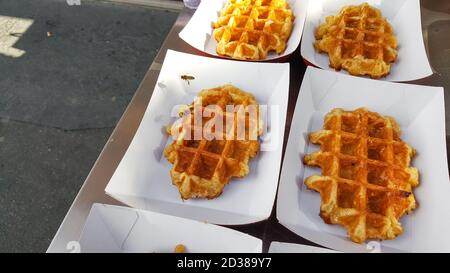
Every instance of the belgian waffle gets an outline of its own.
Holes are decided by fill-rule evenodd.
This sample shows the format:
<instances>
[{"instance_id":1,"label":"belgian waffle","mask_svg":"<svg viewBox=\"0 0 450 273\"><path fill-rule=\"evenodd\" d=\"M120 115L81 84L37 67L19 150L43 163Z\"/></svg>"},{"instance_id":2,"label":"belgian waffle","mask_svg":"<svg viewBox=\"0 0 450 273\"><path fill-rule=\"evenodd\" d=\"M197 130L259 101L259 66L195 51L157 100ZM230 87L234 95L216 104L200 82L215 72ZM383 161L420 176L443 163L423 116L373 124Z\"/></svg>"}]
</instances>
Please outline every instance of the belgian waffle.
<instances>
[{"instance_id":1,"label":"belgian waffle","mask_svg":"<svg viewBox=\"0 0 450 273\"><path fill-rule=\"evenodd\" d=\"M342 68L346 70L353 75L368 75L373 78L380 78L390 73L391 63L396 61L397 57L397 41L392 28L388 21L382 16L380 11L376 8L372 7L366 3L356 6L345 6L337 16L328 16L325 21L316 29L315 38L316 36L315 48L320 52L328 53L330 61L330 66L338 70Z\"/></svg>"},{"instance_id":2,"label":"belgian waffle","mask_svg":"<svg viewBox=\"0 0 450 273\"><path fill-rule=\"evenodd\" d=\"M178 134L172 143L165 149L164 154L173 167L170 172L173 184L177 186L182 199L199 198L206 198L211 199L219 196L232 177L245 177L249 172L248 162L250 158L254 157L259 150L259 144L258 137L261 133L261 123L259 119L259 110L255 98L250 94L230 85L201 91L198 96L201 100L201 106L196 108L195 103L189 107L189 113L183 117L184 121L174 125L169 129L172 135ZM221 135L221 139L213 138L205 133L205 129L211 124L215 124L215 119L223 119L222 128L210 127L211 132ZM238 111L232 112L226 110L227 106L237 107L244 110L248 106L254 106L256 113L252 114L248 111L244 114ZM208 107L213 105L219 107L223 110L223 114L208 114ZM200 124L195 124L195 110L202 111L203 116ZM196 133L201 139L195 138Z\"/></svg>"},{"instance_id":3,"label":"belgian waffle","mask_svg":"<svg viewBox=\"0 0 450 273\"><path fill-rule=\"evenodd\" d=\"M328 113L324 120L324 129L310 134L309 139L313 144L320 144L320 150L304 157L304 164L321 167L323 175L313 175L304 180L307 187L320 193L321 197L320 215L326 223L343 225L347 230L352 241L361 243L368 239L392 239L402 233L403 229L399 220L401 216L415 209L417 205L412 189L419 184L419 171L410 165L411 158L415 155L415 150L400 139L400 127L393 118L381 116L364 108L360 108L354 111L347 111L337 108Z\"/></svg>"},{"instance_id":4,"label":"belgian waffle","mask_svg":"<svg viewBox=\"0 0 450 273\"><path fill-rule=\"evenodd\" d=\"M229 0L222 10L218 19L213 25L214 30L213 35L217 43L216 51L220 55L227 56L236 59L245 59L254 60L265 59L269 51L274 51L280 54L285 50L287 41L292 31L294 16L288 4L285 0Z\"/></svg>"}]
</instances>

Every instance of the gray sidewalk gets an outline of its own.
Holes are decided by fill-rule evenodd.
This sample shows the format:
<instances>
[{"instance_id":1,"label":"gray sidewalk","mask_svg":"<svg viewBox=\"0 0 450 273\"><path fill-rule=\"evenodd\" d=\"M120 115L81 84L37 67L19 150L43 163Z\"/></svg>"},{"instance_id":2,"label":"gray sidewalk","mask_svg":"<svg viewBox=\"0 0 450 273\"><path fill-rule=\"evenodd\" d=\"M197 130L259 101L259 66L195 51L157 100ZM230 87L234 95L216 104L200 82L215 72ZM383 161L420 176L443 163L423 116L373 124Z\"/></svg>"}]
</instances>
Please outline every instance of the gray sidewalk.
<instances>
[{"instance_id":1,"label":"gray sidewalk","mask_svg":"<svg viewBox=\"0 0 450 273\"><path fill-rule=\"evenodd\" d=\"M167 33L177 17L176 13L139 7L84 0L81 6L68 6L64 0L17 0L19 1L0 1L0 204L0 252L41 252L45 251L81 185L156 54Z\"/></svg>"}]
</instances>

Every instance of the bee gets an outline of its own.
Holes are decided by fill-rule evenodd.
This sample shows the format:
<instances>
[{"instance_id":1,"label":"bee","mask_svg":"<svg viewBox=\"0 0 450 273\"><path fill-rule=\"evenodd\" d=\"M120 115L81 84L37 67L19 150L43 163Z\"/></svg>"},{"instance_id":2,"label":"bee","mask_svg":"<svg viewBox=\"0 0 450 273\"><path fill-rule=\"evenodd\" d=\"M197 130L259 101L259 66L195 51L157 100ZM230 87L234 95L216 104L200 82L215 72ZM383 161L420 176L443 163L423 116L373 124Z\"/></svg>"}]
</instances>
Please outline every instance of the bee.
<instances>
[{"instance_id":1,"label":"bee","mask_svg":"<svg viewBox=\"0 0 450 273\"><path fill-rule=\"evenodd\" d=\"M188 85L190 85L190 80L194 80L195 78L195 77L188 75L181 75L181 79L187 81Z\"/></svg>"}]
</instances>

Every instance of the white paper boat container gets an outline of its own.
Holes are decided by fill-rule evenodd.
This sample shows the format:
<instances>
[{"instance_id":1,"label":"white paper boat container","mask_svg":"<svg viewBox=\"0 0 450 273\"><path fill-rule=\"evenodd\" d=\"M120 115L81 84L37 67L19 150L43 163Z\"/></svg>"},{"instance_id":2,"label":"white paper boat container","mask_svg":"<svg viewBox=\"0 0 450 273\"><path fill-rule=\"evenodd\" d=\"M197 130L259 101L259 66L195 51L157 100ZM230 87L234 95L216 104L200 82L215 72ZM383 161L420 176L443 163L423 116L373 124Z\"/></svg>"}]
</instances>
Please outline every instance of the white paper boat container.
<instances>
[{"instance_id":1,"label":"white paper boat container","mask_svg":"<svg viewBox=\"0 0 450 273\"><path fill-rule=\"evenodd\" d=\"M311 246L307 245L290 243L277 242L273 241L270 245L268 253L338 253L336 251L324 248Z\"/></svg>"},{"instance_id":2,"label":"white paper boat container","mask_svg":"<svg viewBox=\"0 0 450 273\"><path fill-rule=\"evenodd\" d=\"M205 53L215 56L219 56L216 52L216 47L217 43L212 35L213 32L212 23L217 21L221 10L226 4L227 0L209 0L205 1L203 0L188 23L179 34L179 37L195 48ZM295 16L295 19L292 33L287 43L286 49L283 54L279 55L277 53L271 52L268 54L267 58L261 61L273 60L278 59L291 54L296 50L300 43L307 11L308 4L308 0L287 0ZM219 57L228 58L225 56L221 56Z\"/></svg>"},{"instance_id":3,"label":"white paper boat container","mask_svg":"<svg viewBox=\"0 0 450 273\"><path fill-rule=\"evenodd\" d=\"M398 58L396 62L392 64L390 74L381 79L389 81L410 81L426 77L432 74L432 70L429 63L426 53L423 40L422 33L420 9L420 0L317 0L315 1L310 1L301 47L301 54L307 61L320 68L334 71L334 69L329 67L329 59L327 54L323 53L318 53L314 48L313 44L315 40L314 33L316 28L324 21L326 16L337 14L343 6L354 4L355 5L366 2L378 8L382 11L382 15L387 18L392 25L399 44L398 51ZM348 74L346 70L341 70L340 73Z\"/></svg>"},{"instance_id":4,"label":"white paper boat container","mask_svg":"<svg viewBox=\"0 0 450 273\"><path fill-rule=\"evenodd\" d=\"M192 220L124 207L100 204L94 204L87 219L79 241L81 252L105 252L109 253L124 252L165 253L173 253L176 245L181 244L185 245L187 253L208 252L262 252L262 240L237 231L222 227Z\"/></svg>"},{"instance_id":5,"label":"white paper boat container","mask_svg":"<svg viewBox=\"0 0 450 273\"><path fill-rule=\"evenodd\" d=\"M270 216L277 190L288 97L289 79L289 64L256 63L214 59L181 53L169 50L164 61L155 89L140 125L127 151L105 189L106 193L132 207L218 224L230 225L251 223L263 220ZM175 119L170 117L173 106L191 103L199 90L220 86L228 83L252 93L260 105L266 105L278 111L263 123L268 125L268 132L263 133L260 153L250 161L250 172L245 178L233 178L219 197L211 200L201 199L182 201L177 188L173 186L169 173L172 166L163 155L164 148L173 141L165 132L166 125L174 123ZM188 83L180 78L184 74L196 77Z\"/></svg>"},{"instance_id":6,"label":"white paper boat container","mask_svg":"<svg viewBox=\"0 0 450 273\"><path fill-rule=\"evenodd\" d=\"M305 178L313 174L321 174L320 168L303 166L302 160L304 155L318 149L318 146L310 144L307 139L309 133L322 129L324 115L334 108L338 107L351 110L361 107L366 107L381 114L394 117L401 126L403 140L417 150L417 154L411 163L420 171L420 184L414 191L420 206L410 214L400 218L405 232L394 240L382 241L379 247L382 252L415 251L450 251L450 198L450 187L446 153L444 97L443 88L393 83L354 77L314 68L308 67L304 77L296 105L282 169L277 201L277 217L281 224L301 236L318 244L340 251L371 251L378 246L376 242L368 242L360 245L352 242L348 239L344 228L338 225L326 225L319 216L320 204L320 194L307 189L303 182Z\"/></svg>"}]
</instances>

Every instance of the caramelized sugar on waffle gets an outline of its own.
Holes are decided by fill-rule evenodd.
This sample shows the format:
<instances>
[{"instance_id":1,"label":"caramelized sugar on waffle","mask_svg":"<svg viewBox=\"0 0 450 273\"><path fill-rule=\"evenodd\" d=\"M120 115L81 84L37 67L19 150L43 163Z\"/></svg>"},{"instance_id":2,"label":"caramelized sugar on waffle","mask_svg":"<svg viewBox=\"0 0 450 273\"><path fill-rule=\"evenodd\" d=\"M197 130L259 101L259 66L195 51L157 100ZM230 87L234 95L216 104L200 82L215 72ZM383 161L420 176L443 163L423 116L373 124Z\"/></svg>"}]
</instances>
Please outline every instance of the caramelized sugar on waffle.
<instances>
[{"instance_id":1,"label":"caramelized sugar on waffle","mask_svg":"<svg viewBox=\"0 0 450 273\"><path fill-rule=\"evenodd\" d=\"M372 7L366 3L356 6L345 6L337 16L327 16L325 22L318 27L315 34L316 38L315 47L318 51L328 53L330 61L330 66L338 70L342 68L346 70L353 75L368 75L373 78L379 78L387 75L390 71L391 63L396 61L397 57L397 41L394 35L392 27L377 8Z\"/></svg>"},{"instance_id":2,"label":"caramelized sugar on waffle","mask_svg":"<svg viewBox=\"0 0 450 273\"><path fill-rule=\"evenodd\" d=\"M213 25L214 30L213 35L218 44L216 50L219 55L227 56L236 59L245 59L254 60L265 59L269 51L274 51L280 55L285 50L287 41L291 34L293 25L294 17L293 13L286 0L229 0L221 12L218 20Z\"/></svg>"},{"instance_id":3,"label":"caramelized sugar on waffle","mask_svg":"<svg viewBox=\"0 0 450 273\"><path fill-rule=\"evenodd\" d=\"M400 139L400 127L393 118L381 116L364 108L360 108L354 111L347 111L337 108L326 115L324 121L324 129L310 134L309 139L313 144L320 144L320 150L304 157L304 163L311 166L319 166L322 170L322 175L313 175L304 180L307 187L320 193L321 197L320 215L327 224L339 224L344 226L347 230L351 240L358 243L362 243L368 239L393 239L402 233L403 229L399 220L401 216L415 209L417 205L412 189L419 184L419 174L417 169L409 166L411 159L415 154L415 150Z\"/></svg>"},{"instance_id":4,"label":"caramelized sugar on waffle","mask_svg":"<svg viewBox=\"0 0 450 273\"><path fill-rule=\"evenodd\" d=\"M196 108L195 103L189 107L190 111L181 123L173 125L170 131L175 138L174 142L165 148L164 155L173 166L170 172L173 184L177 186L182 199L199 198L211 199L219 196L232 177L245 177L249 172L249 159L257 155L260 147L258 137L261 133L261 122L259 118L259 108L254 96L231 85L226 85L221 87L201 91L198 96L201 100L201 105ZM200 124L195 123L195 110L203 114ZM224 111L216 111L210 114L207 109L212 106L218 107ZM247 112L231 111L226 109L231 106ZM221 135L220 139L207 135L208 130L217 136ZM214 125L220 118L222 122L222 127ZM200 136L200 139L196 139L196 134ZM256 111L245 110L250 108ZM179 133L176 137L174 133Z\"/></svg>"}]
</instances>

